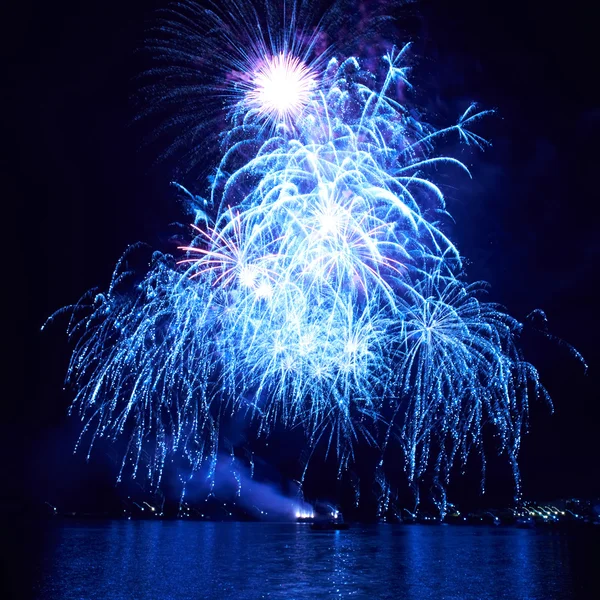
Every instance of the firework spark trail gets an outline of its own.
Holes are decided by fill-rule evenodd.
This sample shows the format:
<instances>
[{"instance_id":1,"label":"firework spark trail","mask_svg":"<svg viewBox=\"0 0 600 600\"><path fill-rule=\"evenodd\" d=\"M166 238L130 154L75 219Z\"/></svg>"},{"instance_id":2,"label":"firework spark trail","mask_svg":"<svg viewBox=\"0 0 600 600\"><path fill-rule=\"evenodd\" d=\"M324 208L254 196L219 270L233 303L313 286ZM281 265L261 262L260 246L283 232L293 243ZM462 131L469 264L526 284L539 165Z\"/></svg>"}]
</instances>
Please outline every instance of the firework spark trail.
<instances>
[{"instance_id":1,"label":"firework spark trail","mask_svg":"<svg viewBox=\"0 0 600 600\"><path fill-rule=\"evenodd\" d=\"M441 489L447 484L451 467L475 449L482 453L483 426L494 430L511 464L519 490L518 454L521 434L526 423L530 393L547 397L534 367L523 360L516 344L522 326L497 306L479 299L484 286L463 281L460 253L442 229L447 215L443 192L429 175L442 166L469 173L460 160L436 154L437 142L450 135L481 149L487 142L471 129L488 112L469 107L455 125L438 131L420 120L393 95L400 85L408 89L407 47L384 54L384 74L366 72L358 58L315 58L315 36L304 33L305 44L293 42L300 12L297 4L279 35L224 23L222 14L211 12L208 20L226 42L220 56L238 79L227 90L230 99L229 126L222 139L223 156L212 182L208 201L177 261L158 253L141 283L128 285L127 254L118 266L108 293L86 295L74 309L70 331L76 342L67 377L77 390L73 406L91 439L127 437L129 441L121 471L130 463L134 477L142 466L157 486L169 454L184 454L196 472L207 458L216 465L221 421L239 413L256 424L259 435L267 435L278 424L302 427L313 450L321 442L338 455L341 473L351 462L357 439L379 447L385 460L403 455L409 480L417 481L431 468ZM179 18L171 11L161 30L171 35L171 45L161 46L164 59L189 60L197 13L191 4L183 4ZM254 9L235 4L235 10L255 14ZM237 42L250 36L253 43L242 47ZM167 100L190 91L184 86Z\"/></svg>"}]
</instances>

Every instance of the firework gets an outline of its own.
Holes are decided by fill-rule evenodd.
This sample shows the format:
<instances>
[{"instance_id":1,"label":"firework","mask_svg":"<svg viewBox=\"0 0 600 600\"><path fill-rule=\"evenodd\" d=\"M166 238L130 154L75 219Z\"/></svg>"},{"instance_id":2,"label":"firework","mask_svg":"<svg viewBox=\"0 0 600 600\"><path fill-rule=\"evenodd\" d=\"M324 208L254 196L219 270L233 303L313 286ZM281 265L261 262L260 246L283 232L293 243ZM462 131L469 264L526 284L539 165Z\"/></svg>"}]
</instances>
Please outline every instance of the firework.
<instances>
[{"instance_id":1,"label":"firework","mask_svg":"<svg viewBox=\"0 0 600 600\"><path fill-rule=\"evenodd\" d=\"M158 486L168 455L182 454L195 473L206 460L215 465L222 421L241 414L265 437L277 426L302 427L311 450L321 444L338 456L341 472L351 463L358 439L379 448L386 460L403 458L409 480L416 483L430 468L443 490L452 466L475 450L482 453L483 426L493 429L513 468L517 489L520 436L526 424L530 394L547 396L534 367L522 359L517 343L522 326L497 306L480 299L485 285L464 282L460 253L443 230L447 215L443 191L433 178L438 167L455 169L458 177L469 172L463 163L437 152L439 142L449 136L481 149L487 142L472 129L487 112L470 106L453 126L437 130L426 123L396 93L410 88L406 63L409 46L385 52L379 64L369 71L357 56L338 60L332 47L316 52L320 28L310 31L303 21L304 5L293 4L280 14L268 4L262 13L251 3L234 3L229 13L216 10L203 13L191 3L167 12L152 45L164 65L149 74L174 73L179 86L153 103L174 110L168 121L191 124L181 143L201 131L203 110L194 114L198 90L225 98L226 127L221 138L222 157L190 233L189 243L179 248L176 260L157 253L141 282L127 271L128 253L119 264L107 294L88 294L74 308L70 331L76 342L67 377L77 392L72 406L93 446L97 438L127 439L123 468L131 463L134 477L142 467ZM220 50L208 61L220 76L198 86L183 84L192 66L203 64L195 41L207 35L207 48ZM178 103L183 94L192 100L184 107Z\"/></svg>"}]
</instances>

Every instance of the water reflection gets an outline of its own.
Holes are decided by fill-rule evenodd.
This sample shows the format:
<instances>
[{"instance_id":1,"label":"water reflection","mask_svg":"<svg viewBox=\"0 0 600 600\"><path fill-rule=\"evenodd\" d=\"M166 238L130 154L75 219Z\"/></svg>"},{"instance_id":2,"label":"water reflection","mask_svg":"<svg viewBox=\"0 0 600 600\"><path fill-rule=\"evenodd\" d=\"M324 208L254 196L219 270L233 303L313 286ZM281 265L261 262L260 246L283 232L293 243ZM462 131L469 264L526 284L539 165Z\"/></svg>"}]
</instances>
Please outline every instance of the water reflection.
<instances>
[{"instance_id":1,"label":"water reflection","mask_svg":"<svg viewBox=\"0 0 600 600\"><path fill-rule=\"evenodd\" d=\"M442 598L446 600L523 599L593 598L591 573L573 580L574 557L588 553L591 540L581 536L507 528L432 526L393 526L353 527L349 531L312 532L307 525L288 524L111 521L95 523L58 522L46 535L43 567L37 587L40 599L165 599L274 599L365 598L415 600Z\"/></svg>"}]
</instances>

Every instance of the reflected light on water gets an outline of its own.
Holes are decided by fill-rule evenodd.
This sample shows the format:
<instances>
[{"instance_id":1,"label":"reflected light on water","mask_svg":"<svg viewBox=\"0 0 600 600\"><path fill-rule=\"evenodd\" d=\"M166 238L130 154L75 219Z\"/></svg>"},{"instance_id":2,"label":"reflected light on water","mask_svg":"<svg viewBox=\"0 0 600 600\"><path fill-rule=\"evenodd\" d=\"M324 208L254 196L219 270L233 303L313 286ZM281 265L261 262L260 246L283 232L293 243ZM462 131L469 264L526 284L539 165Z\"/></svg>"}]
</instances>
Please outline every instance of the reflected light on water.
<instances>
[{"instance_id":1,"label":"reflected light on water","mask_svg":"<svg viewBox=\"0 0 600 600\"><path fill-rule=\"evenodd\" d=\"M313 532L307 524L223 523L167 521L113 521L84 523L64 522L53 525L46 537L45 559L38 587L40 598L51 599L197 599L275 599L364 598L418 600L441 598L448 600L522 599L559 600L570 598L585 598L591 574L577 573L576 556L586 556L592 541L584 536L508 528L385 525L364 527L356 526L347 531Z\"/></svg>"}]
</instances>

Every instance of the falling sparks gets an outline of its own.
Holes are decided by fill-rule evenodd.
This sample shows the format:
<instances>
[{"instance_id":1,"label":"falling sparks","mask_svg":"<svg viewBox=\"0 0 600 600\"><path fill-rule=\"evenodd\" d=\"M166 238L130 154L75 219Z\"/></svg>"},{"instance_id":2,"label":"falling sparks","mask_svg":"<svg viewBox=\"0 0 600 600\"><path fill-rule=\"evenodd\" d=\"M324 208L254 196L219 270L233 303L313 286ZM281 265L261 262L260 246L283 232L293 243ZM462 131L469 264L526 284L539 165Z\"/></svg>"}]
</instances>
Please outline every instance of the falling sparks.
<instances>
[{"instance_id":1,"label":"falling sparks","mask_svg":"<svg viewBox=\"0 0 600 600\"><path fill-rule=\"evenodd\" d=\"M472 451L483 453L483 427L493 429L511 466L519 493L518 454L531 394L547 396L534 367L524 360L517 346L522 325L493 304L481 300L482 285L464 281L460 253L444 231L446 211L443 191L432 177L438 167L469 173L461 162L436 151L441 140L453 134L466 145L482 148L486 141L471 129L488 112L469 107L454 125L436 131L392 95L394 80L408 84L404 62L408 46L383 56L384 75L366 71L358 58L331 59L321 74L287 48L283 52L266 54L252 72L231 114L218 173L212 180L206 214L193 227L189 244L179 248L178 261L156 252L149 270L136 284L129 284L128 251L118 265L107 293L89 293L74 307L69 331L76 343L67 376L77 393L71 409L83 422L82 438L91 437L90 448L101 438L129 437L121 471L129 465L135 477L141 467L159 485L167 457L176 453L187 457L193 475L207 460L213 473L223 420L242 415L266 437L276 426L301 427L311 450L322 443L339 457L340 473L351 463L359 439L380 449L382 457L402 457L409 480L415 483L430 470L438 486L445 487L453 464L465 462ZM265 121L288 125L283 131L263 126Z\"/></svg>"}]
</instances>

